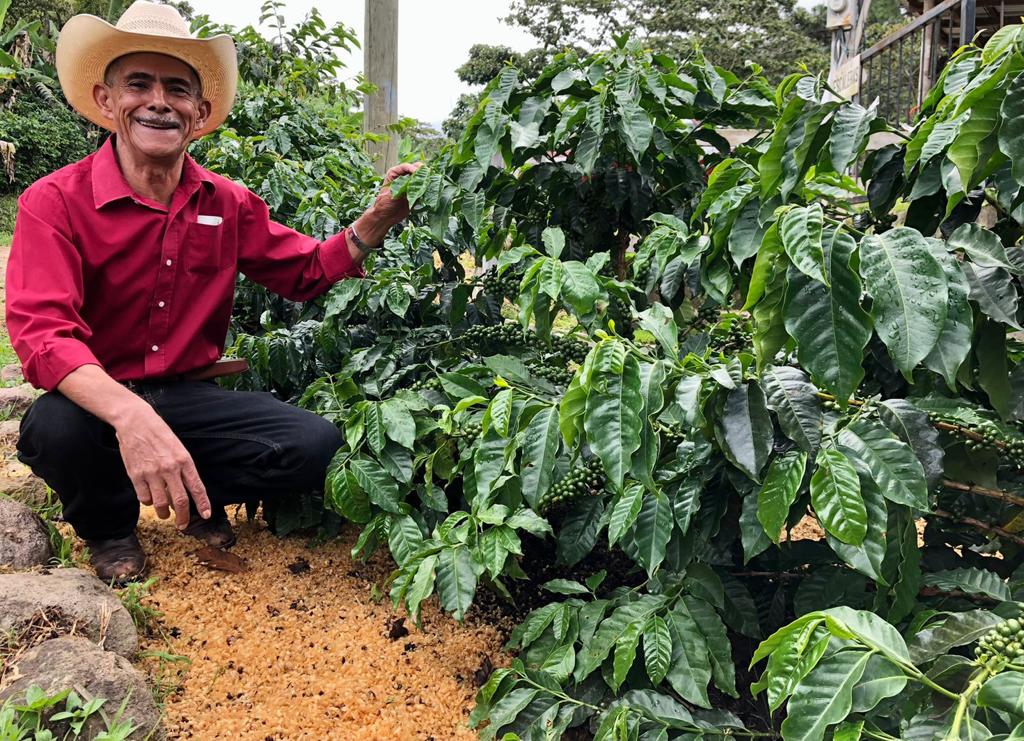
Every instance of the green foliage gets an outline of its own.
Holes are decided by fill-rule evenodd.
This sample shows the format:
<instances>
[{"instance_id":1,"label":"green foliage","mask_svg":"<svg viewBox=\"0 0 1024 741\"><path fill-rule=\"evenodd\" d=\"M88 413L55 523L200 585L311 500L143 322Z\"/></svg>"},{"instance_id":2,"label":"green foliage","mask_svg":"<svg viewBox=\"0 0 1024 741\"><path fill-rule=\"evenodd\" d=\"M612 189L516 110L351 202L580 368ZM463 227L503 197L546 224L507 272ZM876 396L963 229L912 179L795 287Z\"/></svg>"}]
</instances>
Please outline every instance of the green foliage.
<instances>
[{"instance_id":1,"label":"green foliage","mask_svg":"<svg viewBox=\"0 0 1024 741\"><path fill-rule=\"evenodd\" d=\"M145 604L145 600L149 598L152 587L158 581L154 576L142 582L132 582L118 590L118 595L138 631L142 634L148 636L153 635L163 614L160 610Z\"/></svg>"},{"instance_id":2,"label":"green foliage","mask_svg":"<svg viewBox=\"0 0 1024 741\"><path fill-rule=\"evenodd\" d=\"M68 164L75 162L93 151L94 143L86 131L80 118L66 106L26 94L17 96L13 106L0 109L0 140L14 144L13 165L13 181L0 175L0 195L16 194L36 180ZM4 226L0 226L0 231L14 231Z\"/></svg>"},{"instance_id":3,"label":"green foliage","mask_svg":"<svg viewBox=\"0 0 1024 741\"><path fill-rule=\"evenodd\" d=\"M870 134L891 130L875 111L827 96L820 78L795 73L773 89L756 73L743 80L697 56L681 64L627 41L589 57L561 53L532 80L508 66L487 87L461 139L395 188L413 207L412 223L369 259L368 278L338 283L304 321L235 342L255 370L244 383L276 390L337 423L346 437L328 472L323 504L362 529L353 553L361 558L386 545L396 562L389 595L415 618L435 592L443 609L463 620L481 588L516 597L536 581L563 598L536 607L511 637L517 659L482 687L472 721L485 737L551 738L586 724L602 739L773 734L789 738L987 737L1011 732L1020 720L1011 706L1021 669L994 640L984 661L967 654L999 617L1015 617L1022 586L1024 411L1019 399L1024 349L1018 341L1024 184L1015 176L1018 113L1013 92L1024 61L1012 30L985 50L960 50L916 128L897 144L866 154ZM998 211L995 228L976 226L969 201L980 186ZM716 132L718 125L759 128L751 142L731 150ZM805 517L819 522L825 537L797 542L784 535ZM752 660L760 675L736 670Z\"/></svg>"},{"instance_id":4,"label":"green foliage","mask_svg":"<svg viewBox=\"0 0 1024 741\"><path fill-rule=\"evenodd\" d=\"M4 196L0 196L0 243L5 245L9 243L13 234L14 226L17 213L17 199L13 196L8 195Z\"/></svg>"},{"instance_id":5,"label":"green foliage","mask_svg":"<svg viewBox=\"0 0 1024 741\"><path fill-rule=\"evenodd\" d=\"M0 738L12 741L62 741L86 737L98 741L124 741L132 736L138 728L135 724L122 718L127 701L110 717L104 711L105 699L95 698L85 701L73 690L67 690L50 695L36 685L27 690L21 703L9 698L0 707Z\"/></svg>"}]
</instances>

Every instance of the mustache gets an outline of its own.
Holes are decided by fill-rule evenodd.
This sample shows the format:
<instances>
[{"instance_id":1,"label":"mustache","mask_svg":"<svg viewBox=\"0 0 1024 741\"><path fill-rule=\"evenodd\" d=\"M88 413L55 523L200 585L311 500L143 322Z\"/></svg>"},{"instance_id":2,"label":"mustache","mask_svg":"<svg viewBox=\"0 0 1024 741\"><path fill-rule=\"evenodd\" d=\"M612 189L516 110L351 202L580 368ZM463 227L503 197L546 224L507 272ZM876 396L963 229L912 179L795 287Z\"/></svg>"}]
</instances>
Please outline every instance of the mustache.
<instances>
[{"instance_id":1,"label":"mustache","mask_svg":"<svg viewBox=\"0 0 1024 741\"><path fill-rule=\"evenodd\" d=\"M135 119L138 122L149 125L170 128L180 128L180 123L176 120L172 118L145 116L136 116Z\"/></svg>"}]
</instances>

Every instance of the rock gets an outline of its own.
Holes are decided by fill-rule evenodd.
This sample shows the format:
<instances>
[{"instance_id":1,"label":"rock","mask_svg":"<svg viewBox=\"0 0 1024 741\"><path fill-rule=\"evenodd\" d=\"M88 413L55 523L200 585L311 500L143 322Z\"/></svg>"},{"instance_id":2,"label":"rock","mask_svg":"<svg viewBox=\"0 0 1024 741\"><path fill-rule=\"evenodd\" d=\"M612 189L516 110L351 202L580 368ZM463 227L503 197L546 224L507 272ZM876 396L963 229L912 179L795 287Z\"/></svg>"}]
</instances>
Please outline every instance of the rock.
<instances>
[{"instance_id":1,"label":"rock","mask_svg":"<svg viewBox=\"0 0 1024 741\"><path fill-rule=\"evenodd\" d=\"M5 420L0 423L0 447L11 449L15 447L20 435L20 420Z\"/></svg>"},{"instance_id":2,"label":"rock","mask_svg":"<svg viewBox=\"0 0 1024 741\"><path fill-rule=\"evenodd\" d=\"M16 460L7 460L0 465L0 491L16 500L37 508L47 503L47 491L45 483L33 474L28 467Z\"/></svg>"},{"instance_id":3,"label":"rock","mask_svg":"<svg viewBox=\"0 0 1024 741\"><path fill-rule=\"evenodd\" d=\"M131 657L138 649L138 636L131 618L116 594L90 573L79 569L51 569L44 572L0 574L0 631L12 631L19 633L38 619L40 612L63 633L81 635L122 656Z\"/></svg>"},{"instance_id":4,"label":"rock","mask_svg":"<svg viewBox=\"0 0 1024 741\"><path fill-rule=\"evenodd\" d=\"M9 416L20 417L36 399L38 393L30 384L20 384L22 385L4 388L0 388L0 410L2 410Z\"/></svg>"},{"instance_id":5,"label":"rock","mask_svg":"<svg viewBox=\"0 0 1024 741\"><path fill-rule=\"evenodd\" d=\"M11 365L7 365L0 369L0 382L7 383L20 383L24 382L21 364L12 364Z\"/></svg>"},{"instance_id":6,"label":"rock","mask_svg":"<svg viewBox=\"0 0 1024 741\"><path fill-rule=\"evenodd\" d=\"M161 724L161 715L143 674L132 666L125 658L103 650L84 638L69 636L48 640L27 651L16 661L0 689L0 703L8 699L23 703L26 690L36 685L50 695L70 689L76 692L83 700L100 699L106 700L101 710L111 720L124 702L123 720L130 720L137 728L127 739L167 739ZM106 724L98 712L89 719L80 734L80 738L94 738L106 729ZM67 729L65 724L47 725L60 738ZM63 703L56 710L63 710Z\"/></svg>"},{"instance_id":7,"label":"rock","mask_svg":"<svg viewBox=\"0 0 1024 741\"><path fill-rule=\"evenodd\" d=\"M4 496L0 496L0 566L6 566L19 570L27 569L46 564L52 554L48 530L46 526L37 514L24 504Z\"/></svg>"}]
</instances>

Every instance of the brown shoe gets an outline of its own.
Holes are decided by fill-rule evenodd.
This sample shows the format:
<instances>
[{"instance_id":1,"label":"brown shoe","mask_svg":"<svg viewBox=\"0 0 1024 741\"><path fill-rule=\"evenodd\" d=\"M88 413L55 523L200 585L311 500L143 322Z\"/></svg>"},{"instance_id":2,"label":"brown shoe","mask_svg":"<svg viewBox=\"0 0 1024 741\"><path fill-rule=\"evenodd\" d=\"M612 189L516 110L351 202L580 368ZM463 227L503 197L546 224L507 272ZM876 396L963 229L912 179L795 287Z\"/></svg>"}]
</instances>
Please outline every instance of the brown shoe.
<instances>
[{"instance_id":1,"label":"brown shoe","mask_svg":"<svg viewBox=\"0 0 1024 741\"><path fill-rule=\"evenodd\" d=\"M146 556L136 535L133 533L125 538L98 540L84 540L90 552L90 558L99 579L114 586L121 586L129 582L141 579L146 571Z\"/></svg>"},{"instance_id":2,"label":"brown shoe","mask_svg":"<svg viewBox=\"0 0 1024 741\"><path fill-rule=\"evenodd\" d=\"M236 543L235 534L225 513L215 513L208 519L203 519L196 514L192 515L190 523L182 532L187 535L199 540L210 546L221 549L228 549Z\"/></svg>"}]
</instances>

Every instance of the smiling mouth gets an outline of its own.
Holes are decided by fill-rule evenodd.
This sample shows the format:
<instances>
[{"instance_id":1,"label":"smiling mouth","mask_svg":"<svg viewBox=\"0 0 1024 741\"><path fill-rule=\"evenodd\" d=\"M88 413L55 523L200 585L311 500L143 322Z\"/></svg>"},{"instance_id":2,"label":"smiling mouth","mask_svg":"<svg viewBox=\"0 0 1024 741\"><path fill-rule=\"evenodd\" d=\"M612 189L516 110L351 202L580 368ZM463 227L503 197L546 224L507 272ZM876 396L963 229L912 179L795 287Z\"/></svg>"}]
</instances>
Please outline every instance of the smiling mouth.
<instances>
[{"instance_id":1,"label":"smiling mouth","mask_svg":"<svg viewBox=\"0 0 1024 741\"><path fill-rule=\"evenodd\" d=\"M149 120L136 118L135 122L143 127L159 130L175 130L181 127L175 122L171 121Z\"/></svg>"}]
</instances>

